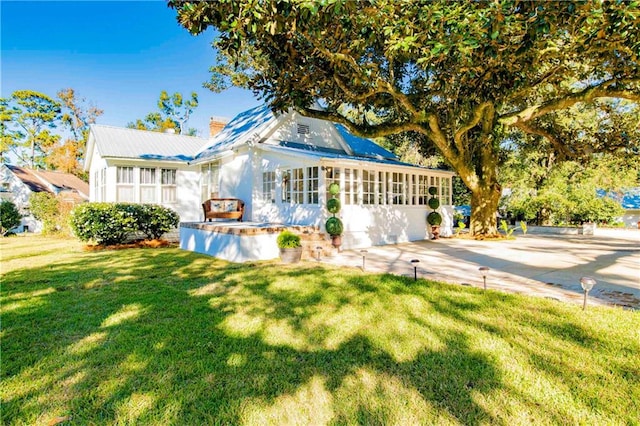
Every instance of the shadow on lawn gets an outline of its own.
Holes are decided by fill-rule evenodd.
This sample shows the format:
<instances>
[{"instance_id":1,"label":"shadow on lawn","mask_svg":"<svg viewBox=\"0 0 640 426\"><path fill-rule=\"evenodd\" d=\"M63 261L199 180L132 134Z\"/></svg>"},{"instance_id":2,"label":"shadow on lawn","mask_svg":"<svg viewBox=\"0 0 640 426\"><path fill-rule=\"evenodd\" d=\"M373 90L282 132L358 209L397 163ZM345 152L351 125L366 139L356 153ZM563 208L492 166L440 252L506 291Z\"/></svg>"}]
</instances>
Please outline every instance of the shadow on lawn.
<instances>
[{"instance_id":1,"label":"shadow on lawn","mask_svg":"<svg viewBox=\"0 0 640 426\"><path fill-rule=\"evenodd\" d=\"M390 275L366 276L350 271L304 265L294 269L273 264L236 265L173 249L83 254L78 261L12 272L4 276L2 381L10 384L3 393L3 416L5 422L47 422L55 416L71 416L73 423L154 423L175 424L288 422L301 423L427 423L458 422L469 424L505 422L479 404L478 397L508 389L492 356L474 348L463 326L475 320L469 313L484 309L484 304L459 293L462 289L424 282L414 286L411 280ZM495 295L491 307L508 310L510 295ZM530 403L532 410L549 411L550 417L562 422L562 413ZM510 334L506 325L499 332Z\"/></svg>"}]
</instances>

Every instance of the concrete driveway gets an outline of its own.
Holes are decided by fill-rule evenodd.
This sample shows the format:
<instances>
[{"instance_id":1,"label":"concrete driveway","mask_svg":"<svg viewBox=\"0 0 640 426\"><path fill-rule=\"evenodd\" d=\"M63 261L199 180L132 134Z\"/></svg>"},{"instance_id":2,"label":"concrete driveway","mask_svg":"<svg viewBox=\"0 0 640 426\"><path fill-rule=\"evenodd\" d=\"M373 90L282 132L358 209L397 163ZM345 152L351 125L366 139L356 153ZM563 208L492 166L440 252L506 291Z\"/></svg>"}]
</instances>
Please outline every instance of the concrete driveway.
<instances>
[{"instance_id":1,"label":"concrete driveway","mask_svg":"<svg viewBox=\"0 0 640 426\"><path fill-rule=\"evenodd\" d=\"M598 282L590 293L589 304L610 304L640 310L640 230L600 230L593 236L537 235L518 235L515 240L493 241L480 241L452 238L373 247L366 249L365 270L375 272L385 272L409 276L415 275L411 259L417 259L417 275L422 278L482 287L483 281L478 269L481 265L490 267L486 285L491 289L546 297L582 304L583 292L580 286L580 277L591 276ZM362 254L359 250L347 250L325 260L332 263L362 268Z\"/></svg>"}]
</instances>

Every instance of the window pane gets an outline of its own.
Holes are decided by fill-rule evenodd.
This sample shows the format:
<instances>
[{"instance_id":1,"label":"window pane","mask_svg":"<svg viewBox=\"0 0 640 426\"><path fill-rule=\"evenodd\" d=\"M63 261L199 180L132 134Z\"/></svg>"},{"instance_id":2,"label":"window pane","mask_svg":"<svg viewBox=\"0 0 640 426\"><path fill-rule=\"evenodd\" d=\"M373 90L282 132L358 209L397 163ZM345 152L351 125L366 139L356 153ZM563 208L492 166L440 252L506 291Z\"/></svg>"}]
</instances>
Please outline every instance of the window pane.
<instances>
[{"instance_id":1,"label":"window pane","mask_svg":"<svg viewBox=\"0 0 640 426\"><path fill-rule=\"evenodd\" d=\"M162 202L165 203L172 203L176 201L176 187L174 186L163 186L162 189Z\"/></svg>"},{"instance_id":2,"label":"window pane","mask_svg":"<svg viewBox=\"0 0 640 426\"><path fill-rule=\"evenodd\" d=\"M154 186L141 186L140 189L140 202L143 203L155 203L156 201L156 187Z\"/></svg>"},{"instance_id":3,"label":"window pane","mask_svg":"<svg viewBox=\"0 0 640 426\"><path fill-rule=\"evenodd\" d=\"M319 202L318 188L319 182L319 174L318 167L307 167L307 204L318 204Z\"/></svg>"},{"instance_id":4,"label":"window pane","mask_svg":"<svg viewBox=\"0 0 640 426\"><path fill-rule=\"evenodd\" d=\"M263 172L263 201L270 203L275 203L275 195L276 179L275 172L270 171L268 172Z\"/></svg>"},{"instance_id":5,"label":"window pane","mask_svg":"<svg viewBox=\"0 0 640 426\"><path fill-rule=\"evenodd\" d=\"M304 174L302 168L298 168L293 170L292 188L293 194L292 193L294 203L300 204L304 203Z\"/></svg>"},{"instance_id":6,"label":"window pane","mask_svg":"<svg viewBox=\"0 0 640 426\"><path fill-rule=\"evenodd\" d=\"M133 184L133 167L117 167L117 183L120 183Z\"/></svg>"},{"instance_id":7,"label":"window pane","mask_svg":"<svg viewBox=\"0 0 640 426\"><path fill-rule=\"evenodd\" d=\"M156 182L156 169L152 168L141 168L140 171L140 184L155 184Z\"/></svg>"},{"instance_id":8,"label":"window pane","mask_svg":"<svg viewBox=\"0 0 640 426\"><path fill-rule=\"evenodd\" d=\"M174 169L162 169L161 183L164 185L175 185L176 183L176 170Z\"/></svg>"},{"instance_id":9,"label":"window pane","mask_svg":"<svg viewBox=\"0 0 640 426\"><path fill-rule=\"evenodd\" d=\"M134 200L134 188L131 186L118 186L117 189L117 194L116 194L118 203L119 202L133 202Z\"/></svg>"}]
</instances>

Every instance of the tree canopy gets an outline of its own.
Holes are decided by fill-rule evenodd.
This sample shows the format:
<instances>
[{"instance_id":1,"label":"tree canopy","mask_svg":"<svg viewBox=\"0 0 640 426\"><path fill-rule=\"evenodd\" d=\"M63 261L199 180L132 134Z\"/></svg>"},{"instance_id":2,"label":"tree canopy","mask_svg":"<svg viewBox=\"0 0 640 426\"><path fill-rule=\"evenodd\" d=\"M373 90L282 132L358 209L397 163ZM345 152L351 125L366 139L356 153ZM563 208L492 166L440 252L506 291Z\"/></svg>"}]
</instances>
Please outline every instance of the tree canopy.
<instances>
[{"instance_id":1,"label":"tree canopy","mask_svg":"<svg viewBox=\"0 0 640 426\"><path fill-rule=\"evenodd\" d=\"M355 133L369 138L411 131L424 135L459 175L472 194L472 234L492 234L497 232L495 213L502 190L496 172L505 136L511 132L529 135L531 143L538 143L560 158L577 158L586 151L630 154L638 145L626 135L599 139L600 143L579 139L580 131L570 126L561 126L559 111L609 98L637 102L640 98L640 72L638 60L640 49L640 5L639 1L533 2L528 1L428 2L401 2L394 0L257 1L251 0L206 2L170 1L169 5L177 10L178 23L196 35L213 26L219 34L214 44L219 54L208 87L219 90L231 84L244 85L263 97L276 112L293 107L305 115L345 124ZM629 117L631 109L615 108L616 115ZM374 113L376 120L366 118Z\"/></svg>"},{"instance_id":2,"label":"tree canopy","mask_svg":"<svg viewBox=\"0 0 640 426\"><path fill-rule=\"evenodd\" d=\"M182 94L177 92L172 95L163 90L160 95L157 105L158 111L149 113L144 119L138 119L134 122L127 123L127 127L142 130L158 131L162 132L169 129L173 129L182 134L186 134L194 136L198 131L193 128L187 129L186 126L192 112L198 105L198 97L196 92L192 92L190 99L185 100Z\"/></svg>"},{"instance_id":3,"label":"tree canopy","mask_svg":"<svg viewBox=\"0 0 640 426\"><path fill-rule=\"evenodd\" d=\"M85 177L81 166L89 133L89 127L103 111L90 104L83 98L78 97L74 89L68 88L58 91L56 99L45 94L29 90L17 90L8 98L0 100L0 117L2 121L0 129L1 142L0 153L3 161L9 160L6 154L13 153L20 163L34 167L48 168Z\"/></svg>"}]
</instances>

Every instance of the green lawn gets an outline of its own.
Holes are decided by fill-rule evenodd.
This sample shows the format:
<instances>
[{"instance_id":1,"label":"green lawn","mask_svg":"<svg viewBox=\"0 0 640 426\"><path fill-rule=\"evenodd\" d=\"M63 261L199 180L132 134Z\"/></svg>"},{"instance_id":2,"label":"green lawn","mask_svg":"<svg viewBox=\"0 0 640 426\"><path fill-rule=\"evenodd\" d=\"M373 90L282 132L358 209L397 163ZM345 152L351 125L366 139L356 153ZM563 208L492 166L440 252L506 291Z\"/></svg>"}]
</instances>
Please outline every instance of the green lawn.
<instances>
[{"instance_id":1,"label":"green lawn","mask_svg":"<svg viewBox=\"0 0 640 426\"><path fill-rule=\"evenodd\" d=\"M1 238L2 268L1 315L2 379L0 389L2 424L47 424L68 419L61 424L405 424L637 424L640 414L640 313L618 309L591 307L584 313L579 306L453 285L388 275L366 274L357 269L342 269L309 262L287 267L276 262L237 265L173 248L86 252L78 242L32 237Z\"/></svg>"}]
</instances>

